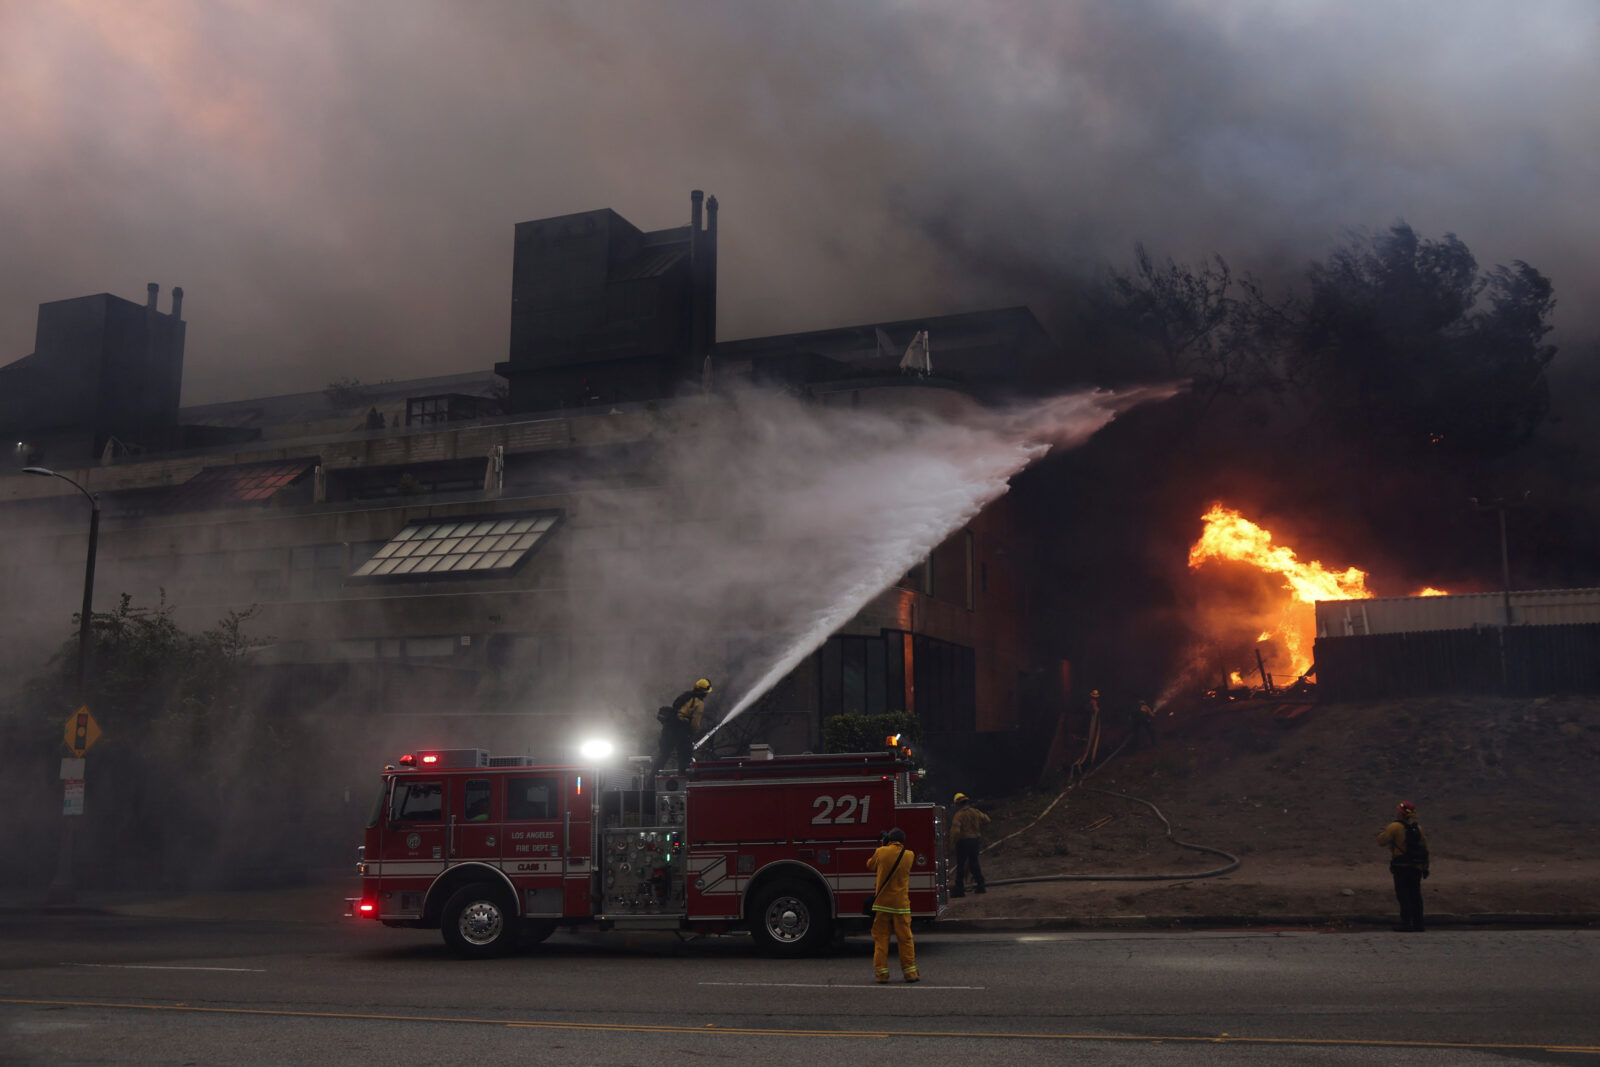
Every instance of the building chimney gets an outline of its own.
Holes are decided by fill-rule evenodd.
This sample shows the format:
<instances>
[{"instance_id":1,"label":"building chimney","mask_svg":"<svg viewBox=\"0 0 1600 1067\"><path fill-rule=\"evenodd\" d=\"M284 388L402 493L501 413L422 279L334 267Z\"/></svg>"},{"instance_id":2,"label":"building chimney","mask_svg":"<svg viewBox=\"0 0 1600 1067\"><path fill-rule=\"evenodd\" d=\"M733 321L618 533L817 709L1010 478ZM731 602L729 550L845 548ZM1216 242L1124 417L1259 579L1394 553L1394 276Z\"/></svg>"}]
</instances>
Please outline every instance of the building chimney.
<instances>
[{"instance_id":1,"label":"building chimney","mask_svg":"<svg viewBox=\"0 0 1600 1067\"><path fill-rule=\"evenodd\" d=\"M689 350L679 372L680 380L692 381L699 372L702 359L706 351L703 294L705 261L702 245L702 203L705 195L702 190L691 190L691 223L689 229Z\"/></svg>"},{"instance_id":2,"label":"building chimney","mask_svg":"<svg viewBox=\"0 0 1600 1067\"><path fill-rule=\"evenodd\" d=\"M172 291L171 296L171 317L175 320L181 320L182 303L183 299L183 291L182 287L175 286Z\"/></svg>"},{"instance_id":3,"label":"building chimney","mask_svg":"<svg viewBox=\"0 0 1600 1067\"><path fill-rule=\"evenodd\" d=\"M153 311L157 309L157 305L159 290L159 283L147 283L147 299L146 308Z\"/></svg>"},{"instance_id":4,"label":"building chimney","mask_svg":"<svg viewBox=\"0 0 1600 1067\"><path fill-rule=\"evenodd\" d=\"M705 329L705 346L708 353L714 349L716 341L716 302L717 280L717 237L718 201L714 195L706 200L706 233L702 243L706 266L703 273Z\"/></svg>"}]
</instances>

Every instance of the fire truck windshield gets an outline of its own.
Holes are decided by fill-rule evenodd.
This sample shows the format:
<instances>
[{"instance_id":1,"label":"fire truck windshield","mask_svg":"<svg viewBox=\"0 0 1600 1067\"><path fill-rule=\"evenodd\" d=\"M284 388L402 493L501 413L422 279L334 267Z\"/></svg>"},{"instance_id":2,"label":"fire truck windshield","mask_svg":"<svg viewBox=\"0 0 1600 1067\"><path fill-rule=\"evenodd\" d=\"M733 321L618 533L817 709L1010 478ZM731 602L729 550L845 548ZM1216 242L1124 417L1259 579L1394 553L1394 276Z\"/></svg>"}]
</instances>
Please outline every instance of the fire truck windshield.
<instances>
[{"instance_id":1,"label":"fire truck windshield","mask_svg":"<svg viewBox=\"0 0 1600 1067\"><path fill-rule=\"evenodd\" d=\"M397 822L439 821L442 817L442 783L438 781L424 782L403 780L395 782L390 819Z\"/></svg>"}]
</instances>

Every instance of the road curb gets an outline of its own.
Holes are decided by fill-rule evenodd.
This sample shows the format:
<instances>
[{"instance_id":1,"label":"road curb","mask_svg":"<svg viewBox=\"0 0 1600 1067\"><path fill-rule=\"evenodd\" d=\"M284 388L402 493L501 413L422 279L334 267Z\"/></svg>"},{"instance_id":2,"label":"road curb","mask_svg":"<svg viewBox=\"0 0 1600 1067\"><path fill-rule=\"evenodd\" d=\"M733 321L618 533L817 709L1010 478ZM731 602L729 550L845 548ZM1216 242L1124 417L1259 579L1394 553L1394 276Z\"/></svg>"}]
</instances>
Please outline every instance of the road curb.
<instances>
[{"instance_id":1,"label":"road curb","mask_svg":"<svg viewBox=\"0 0 1600 1067\"><path fill-rule=\"evenodd\" d=\"M1124 916L952 918L940 918L932 927L939 932L1008 932L1033 930L1090 932L1134 929L1151 930L1219 929L1280 929L1285 927L1327 929L1391 928L1397 919L1392 915L1301 916L1297 915L1206 916L1132 915ZM1526 913L1478 913L1461 915L1443 913L1427 915L1429 927L1473 927L1580 928L1600 926L1600 913L1550 914Z\"/></svg>"}]
</instances>

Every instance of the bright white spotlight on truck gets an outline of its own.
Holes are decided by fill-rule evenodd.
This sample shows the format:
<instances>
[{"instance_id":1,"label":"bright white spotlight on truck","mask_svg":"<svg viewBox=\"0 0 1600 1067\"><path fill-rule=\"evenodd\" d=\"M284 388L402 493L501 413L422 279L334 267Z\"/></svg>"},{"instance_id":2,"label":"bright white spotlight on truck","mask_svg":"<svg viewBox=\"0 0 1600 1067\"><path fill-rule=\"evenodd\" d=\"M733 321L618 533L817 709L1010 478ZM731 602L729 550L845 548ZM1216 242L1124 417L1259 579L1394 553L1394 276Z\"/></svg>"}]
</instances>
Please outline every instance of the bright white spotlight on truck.
<instances>
[{"instance_id":1,"label":"bright white spotlight on truck","mask_svg":"<svg viewBox=\"0 0 1600 1067\"><path fill-rule=\"evenodd\" d=\"M609 740L596 738L584 741L579 748L580 753L586 760L604 760L613 754L614 746Z\"/></svg>"}]
</instances>

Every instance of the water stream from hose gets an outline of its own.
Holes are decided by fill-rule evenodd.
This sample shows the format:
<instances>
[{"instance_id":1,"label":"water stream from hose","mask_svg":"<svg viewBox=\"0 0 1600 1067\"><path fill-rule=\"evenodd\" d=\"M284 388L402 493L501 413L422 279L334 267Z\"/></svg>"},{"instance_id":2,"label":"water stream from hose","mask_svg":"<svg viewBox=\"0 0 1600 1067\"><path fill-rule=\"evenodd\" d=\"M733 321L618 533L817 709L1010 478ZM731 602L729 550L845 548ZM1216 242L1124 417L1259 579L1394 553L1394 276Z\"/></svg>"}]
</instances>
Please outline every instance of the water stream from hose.
<instances>
[{"instance_id":1,"label":"water stream from hose","mask_svg":"<svg viewBox=\"0 0 1600 1067\"><path fill-rule=\"evenodd\" d=\"M1010 479L1055 448L1076 448L1129 407L1174 396L1180 386L1159 386L1118 392L1088 391L1054 397L1001 410L977 409L947 420L923 421L902 439L850 455L845 473L871 513L846 557L830 559L829 571L795 603L794 624L716 726L696 741L697 748L759 700L847 622L1009 488Z\"/></svg>"}]
</instances>

